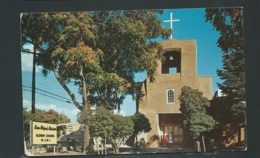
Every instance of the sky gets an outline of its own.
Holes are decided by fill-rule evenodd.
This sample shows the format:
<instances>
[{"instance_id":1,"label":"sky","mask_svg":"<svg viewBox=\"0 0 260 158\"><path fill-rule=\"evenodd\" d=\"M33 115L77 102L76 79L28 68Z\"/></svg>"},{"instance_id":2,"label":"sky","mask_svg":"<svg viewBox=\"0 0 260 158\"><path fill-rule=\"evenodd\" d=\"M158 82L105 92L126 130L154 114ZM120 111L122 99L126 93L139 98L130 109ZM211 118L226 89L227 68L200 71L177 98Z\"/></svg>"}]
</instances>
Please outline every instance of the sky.
<instances>
[{"instance_id":1,"label":"sky","mask_svg":"<svg viewBox=\"0 0 260 158\"><path fill-rule=\"evenodd\" d=\"M165 20L170 20L170 13L174 14L173 15L173 19L179 19L179 21L173 23L173 39L182 40L191 40L195 39L197 46L197 76L212 76L212 96L217 89L217 82L222 82L219 78L216 73L216 69L222 69L221 56L222 54L220 49L216 45L219 35L209 22L206 23L204 16L205 12L202 8L200 9L175 9L173 10L169 9L165 10L163 15L158 16L162 22L162 25L167 28L170 28L170 22L163 22ZM41 67L37 65L36 72L36 109L48 110L51 109L64 114L69 118L70 118L71 122L76 122L78 110L74 104L66 102L71 99L69 96L61 86L56 79L52 72L46 78L41 75ZM31 100L32 66L32 54L22 54L22 74L23 96L23 106L31 110ZM121 114L124 115L131 115L135 113L135 102L133 101L131 96L127 96L124 102L121 106L122 109ZM145 73L140 73L135 76L135 81L143 81L146 77ZM70 84L69 86L76 96L76 97L81 102L81 96L77 95L77 88ZM25 48L32 49L32 46L26 44ZM162 41L162 39L157 39L157 41Z\"/></svg>"}]
</instances>

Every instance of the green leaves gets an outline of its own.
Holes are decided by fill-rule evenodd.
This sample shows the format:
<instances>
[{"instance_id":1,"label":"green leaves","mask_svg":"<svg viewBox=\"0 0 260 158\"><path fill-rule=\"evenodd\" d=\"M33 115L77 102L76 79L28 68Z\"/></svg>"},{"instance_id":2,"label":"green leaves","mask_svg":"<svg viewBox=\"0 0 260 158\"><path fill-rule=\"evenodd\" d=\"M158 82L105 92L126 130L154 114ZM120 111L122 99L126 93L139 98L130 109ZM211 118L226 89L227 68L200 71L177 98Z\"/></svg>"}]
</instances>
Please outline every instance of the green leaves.
<instances>
[{"instance_id":1,"label":"green leaves","mask_svg":"<svg viewBox=\"0 0 260 158\"><path fill-rule=\"evenodd\" d=\"M90 130L90 135L93 137L99 137L99 136L103 138L111 138L111 137L113 130L113 120L111 119L113 115L110 111L102 107L98 107L96 110L94 115L91 115L90 119L88 123Z\"/></svg>"},{"instance_id":2,"label":"green leaves","mask_svg":"<svg viewBox=\"0 0 260 158\"><path fill-rule=\"evenodd\" d=\"M127 93L128 87L127 81L125 79L114 73L107 73L103 71L102 72L97 74L91 73L90 72L87 76L88 80L88 83L93 83L88 85L89 91L94 95L89 96L89 100L92 105L95 105L99 106L100 105L105 107L114 108L123 101L125 94Z\"/></svg>"},{"instance_id":3,"label":"green leaves","mask_svg":"<svg viewBox=\"0 0 260 158\"><path fill-rule=\"evenodd\" d=\"M89 126L90 132L91 137L100 137L104 138L117 139L124 138L132 134L133 132L134 125L132 120L128 117L126 117L118 115L114 115L111 111L104 108L104 107L101 106L96 108L95 112L91 115L89 119L84 119L87 115L84 114L84 111L80 112L79 116L80 116L78 120L81 120L81 123L87 124Z\"/></svg>"},{"instance_id":4,"label":"green leaves","mask_svg":"<svg viewBox=\"0 0 260 158\"><path fill-rule=\"evenodd\" d=\"M50 110L46 111L42 110L36 110L36 112L35 113L31 113L31 111L27 111L27 109L25 108L23 108L23 114L24 134L25 138L29 138L30 134L29 135L30 129L30 121L42 122L47 123L58 124L65 123L69 123L70 121L70 119L65 115L64 114L60 114L54 110ZM63 134L64 133L66 129L63 126L62 128L58 128L58 137L62 131Z\"/></svg>"},{"instance_id":5,"label":"green leaves","mask_svg":"<svg viewBox=\"0 0 260 158\"><path fill-rule=\"evenodd\" d=\"M117 139L124 138L131 135L133 133L134 129L133 130L134 125L133 120L132 122L131 118L126 116L126 117L118 115L113 115L112 119L113 121L113 129L112 138Z\"/></svg>"},{"instance_id":6,"label":"green leaves","mask_svg":"<svg viewBox=\"0 0 260 158\"><path fill-rule=\"evenodd\" d=\"M120 105L126 94L130 94L134 95L132 89L126 84L134 83L134 73L146 71L151 82L153 83L157 65L157 61L162 58L161 46L160 43L150 41L155 38L160 37L166 38L172 31L163 27L156 14L162 14L163 10L127 10L125 11L67 12L53 13L42 13L24 14L21 19L21 29L22 33L21 46L29 42L40 52L37 55L37 64L43 67L42 73L46 77L52 70L62 86L73 100L77 100L66 85L73 81L75 85L79 86L79 94L85 94L84 99L89 98L92 105L101 105L114 108L116 105L119 109ZM75 106L81 110L80 105ZM81 102L85 103L88 101L84 100Z\"/></svg>"},{"instance_id":7,"label":"green leaves","mask_svg":"<svg viewBox=\"0 0 260 158\"><path fill-rule=\"evenodd\" d=\"M151 125L148 118L143 114L138 112L139 113L135 113L131 118L133 120L134 124L134 131L135 135L140 134L142 132L146 133L150 131L152 129L151 126Z\"/></svg>"},{"instance_id":8,"label":"green leaves","mask_svg":"<svg viewBox=\"0 0 260 158\"><path fill-rule=\"evenodd\" d=\"M219 84L219 88L223 91L224 94L230 95L237 99L241 101L245 101L245 70L244 59L245 61L244 52L244 32L243 23L244 19L243 14L243 8L220 8L216 9L206 9L206 13L205 17L208 22L212 23L213 27L221 34L217 42L218 47L222 50L223 54L222 58L223 66L223 70L218 70L217 72L220 77L224 82Z\"/></svg>"},{"instance_id":9,"label":"green leaves","mask_svg":"<svg viewBox=\"0 0 260 158\"><path fill-rule=\"evenodd\" d=\"M218 8L214 9L210 8L211 9L206 9L206 16L205 14L206 21L211 22L216 30L220 33L220 37L217 43L220 48L222 49L223 53L228 53L231 51L235 51L239 49L243 49L244 34L243 23L243 9L241 8Z\"/></svg>"},{"instance_id":10,"label":"green leaves","mask_svg":"<svg viewBox=\"0 0 260 158\"><path fill-rule=\"evenodd\" d=\"M209 102L207 98L203 97L202 93L187 86L184 86L181 90L181 94L179 97L180 103L181 119L183 128L189 131L193 139L200 137L203 132L208 132L213 129L214 125L216 124L214 119L209 115L207 113L207 109L209 106Z\"/></svg>"},{"instance_id":11,"label":"green leaves","mask_svg":"<svg viewBox=\"0 0 260 158\"><path fill-rule=\"evenodd\" d=\"M24 14L21 19L21 51L24 45L29 43L33 45L35 49L40 52L37 55L37 64L43 67L42 74L46 77L52 70L61 85L69 95L78 109L86 112L86 119L80 120L83 122L89 120L90 114L84 110L90 108L90 105L101 105L111 109L118 107L119 110L126 93L133 94L128 85L130 83L134 83L134 77L135 73L147 70L150 81L154 81L154 76L156 71L157 61L161 59L160 43L151 42L152 39L159 37L165 38L170 35L171 30L162 27L159 20L156 15L163 12L160 10L136 10L134 11L111 11L89 12L71 12L49 13L32 13ZM116 125L123 131L122 136L128 134L132 126L130 118L121 118L121 116L115 116L114 119L121 123ZM79 104L74 95L67 85L67 84L74 81L74 85L78 86L79 94L82 95L82 101L83 105ZM100 131L102 136L101 126L97 125L93 125L95 132ZM87 136L84 145L88 144ZM129 124L129 128L125 125ZM116 138L118 135L114 133Z\"/></svg>"},{"instance_id":12,"label":"green leaves","mask_svg":"<svg viewBox=\"0 0 260 158\"><path fill-rule=\"evenodd\" d=\"M97 19L96 24L101 24L102 25L97 27L103 29L99 31L100 33L101 41L97 43L98 47L103 50L105 55L104 59L106 59L102 65L106 71L115 72L133 81L133 77L135 72L143 71L150 68L150 65L154 65L155 62L158 58L153 58L153 60L146 60L146 54L149 54L149 56L154 57L157 51L153 50L159 48L159 45L151 45L149 39L158 37L160 34L151 33L152 38L148 33L151 30L157 30L160 32L165 32L160 25L160 21L155 15L156 11L140 10L131 10L129 11L109 11L104 14L104 12L97 12L93 19ZM159 22L156 26L151 24L155 21ZM104 25L107 27L104 33L103 31ZM149 71L155 71L153 68L152 70ZM106 21L103 20L106 19Z\"/></svg>"},{"instance_id":13,"label":"green leaves","mask_svg":"<svg viewBox=\"0 0 260 158\"><path fill-rule=\"evenodd\" d=\"M245 115L246 111L246 107L245 103L246 99L245 76L245 65L244 42L244 29L243 25L244 23L243 8L219 8L217 9L206 9L206 16L205 14L206 21L210 22L217 31L219 32L220 36L217 42L218 47L222 50L223 54L222 57L223 69L217 70L217 74L223 81L222 83L218 83L218 86L226 96L222 98L224 99L214 98L212 102L211 114L220 122L222 127L227 128L225 127L233 128L228 130L224 129L227 134L233 136L237 135L237 130L242 127L245 127L246 123Z\"/></svg>"}]
</instances>

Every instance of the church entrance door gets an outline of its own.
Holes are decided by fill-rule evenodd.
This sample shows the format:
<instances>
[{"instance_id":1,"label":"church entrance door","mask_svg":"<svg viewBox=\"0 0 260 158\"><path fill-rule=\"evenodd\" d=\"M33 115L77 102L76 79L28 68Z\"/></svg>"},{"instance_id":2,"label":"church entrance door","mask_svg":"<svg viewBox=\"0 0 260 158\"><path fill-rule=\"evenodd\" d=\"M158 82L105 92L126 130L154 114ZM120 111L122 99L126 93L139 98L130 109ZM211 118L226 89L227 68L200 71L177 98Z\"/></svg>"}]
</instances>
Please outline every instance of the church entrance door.
<instances>
[{"instance_id":1,"label":"church entrance door","mask_svg":"<svg viewBox=\"0 0 260 158\"><path fill-rule=\"evenodd\" d=\"M163 135L162 139L164 138L166 139L168 144L171 145L169 142L170 135L172 132L173 137L173 141L174 141L172 145L175 147L182 147L183 143L183 130L184 129L180 128L179 114L159 114L160 129L163 133Z\"/></svg>"},{"instance_id":2,"label":"church entrance door","mask_svg":"<svg viewBox=\"0 0 260 158\"><path fill-rule=\"evenodd\" d=\"M168 141L169 143L169 140L171 132L172 132L173 138L173 145L176 146L181 147L183 143L183 132L182 128L179 127L181 126L176 124L175 126L174 124L170 125L165 124L161 126L163 127L163 133L165 137Z\"/></svg>"}]
</instances>

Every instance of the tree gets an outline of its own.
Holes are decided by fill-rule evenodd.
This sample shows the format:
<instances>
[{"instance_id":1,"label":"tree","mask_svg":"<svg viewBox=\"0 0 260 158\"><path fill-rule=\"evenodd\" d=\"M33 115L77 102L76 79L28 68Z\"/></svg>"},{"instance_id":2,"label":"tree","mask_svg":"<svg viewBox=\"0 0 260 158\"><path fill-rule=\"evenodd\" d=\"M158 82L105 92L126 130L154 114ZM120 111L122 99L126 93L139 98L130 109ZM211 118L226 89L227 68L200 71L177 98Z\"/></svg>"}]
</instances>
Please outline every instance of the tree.
<instances>
[{"instance_id":1,"label":"tree","mask_svg":"<svg viewBox=\"0 0 260 158\"><path fill-rule=\"evenodd\" d=\"M34 52L39 52L36 57L37 64L43 67L42 73L45 77L51 72L53 72L58 81L68 94L75 105L80 110L85 110L90 111L90 105L101 105L111 109L115 109L115 107L119 107L126 94L130 92L129 84L134 83L134 74L146 70L151 82L154 80L155 71L157 66L157 60L162 58L161 44L151 40L158 37L166 38L171 34L171 29L166 29L160 25L160 21L157 17L157 13L162 14L163 10L144 10L132 11L128 11L100 11L102 12L45 13L23 14L21 21L21 29L22 33L21 46L23 52L23 46L29 43L34 46ZM67 84L72 82L79 87L79 94L82 95L82 101L77 101L73 92L68 88ZM84 151L89 142L88 127L85 125Z\"/></svg>"},{"instance_id":2,"label":"tree","mask_svg":"<svg viewBox=\"0 0 260 158\"><path fill-rule=\"evenodd\" d=\"M222 54L223 69L218 69L217 72L218 76L224 81L222 83L218 83L218 86L226 96L225 106L229 107L225 112L227 116L230 112L232 117L229 117L228 122L225 121L225 125L229 125L232 129L232 135L235 135L240 128L246 126L245 121L245 112L246 108L245 101L245 68L244 45L244 33L243 22L244 24L243 15L243 8L220 8L214 9L210 9L206 9L206 16L205 14L206 21L211 23L215 29L219 32L220 36L217 42L217 46L222 50L223 56ZM215 113L219 113L222 111L215 111Z\"/></svg>"},{"instance_id":3,"label":"tree","mask_svg":"<svg viewBox=\"0 0 260 158\"><path fill-rule=\"evenodd\" d=\"M143 100L143 98L145 95L142 89L143 82L142 84L142 82L138 82L136 83L135 83L131 89L132 90L133 98L136 102L136 113L139 113L139 106L140 104ZM146 81L147 80L143 81L146 82Z\"/></svg>"},{"instance_id":4,"label":"tree","mask_svg":"<svg viewBox=\"0 0 260 158\"><path fill-rule=\"evenodd\" d=\"M112 119L113 121L113 132L111 137L112 139L112 143L115 153L119 153L120 140L121 141L125 139L131 135L132 135L134 129L134 124L130 117L126 116L125 117L120 115L113 115Z\"/></svg>"},{"instance_id":5,"label":"tree","mask_svg":"<svg viewBox=\"0 0 260 158\"><path fill-rule=\"evenodd\" d=\"M239 121L235 115L240 111L234 112L232 106L233 106L232 102L232 98L228 97L222 97L224 96L220 97L216 97L211 100L211 105L207 110L209 115L210 115L218 122L215 129L210 133L211 137L216 139L217 140L219 145L222 146L229 143L236 138L237 134L237 128L233 125L238 125L240 124L236 121ZM244 112L244 109L242 109L241 112ZM239 115L242 116L244 115ZM232 125L231 123L232 121ZM223 134L224 132L224 136Z\"/></svg>"},{"instance_id":6,"label":"tree","mask_svg":"<svg viewBox=\"0 0 260 158\"><path fill-rule=\"evenodd\" d=\"M195 139L201 138L203 145L204 152L206 151L205 144L205 134L211 130L212 130L215 124L215 120L211 116L207 114L207 109L210 105L209 100L208 102L207 98L203 97L203 93L193 89L191 87L185 86L181 89L181 94L179 97L180 103L181 119L182 127L189 132L192 138Z\"/></svg>"},{"instance_id":7,"label":"tree","mask_svg":"<svg viewBox=\"0 0 260 158\"><path fill-rule=\"evenodd\" d=\"M91 115L90 119L86 119L86 115L87 117L89 115L83 112L85 111L81 111L78 116L78 121L81 123L86 124L88 125L90 130L90 134L93 139L99 137L101 137L104 141L105 139L109 139L111 140L113 149L116 154L119 153L120 140L124 139L133 133L133 131L134 125L132 120L128 117L124 117L119 115L113 114L110 110L106 109L102 106L98 106L100 107L97 107L93 115Z\"/></svg>"},{"instance_id":8,"label":"tree","mask_svg":"<svg viewBox=\"0 0 260 158\"><path fill-rule=\"evenodd\" d=\"M42 122L47 123L55 124L68 123L70 122L70 120L66 115L62 114L60 114L54 110L47 110L49 111L40 110L36 109L35 113L31 113L31 111L29 111L25 108L23 108L24 128L24 135L25 139L28 139L30 135L30 121ZM57 128L57 136L58 138L61 134L65 134L66 128L67 127L62 126Z\"/></svg>"},{"instance_id":9,"label":"tree","mask_svg":"<svg viewBox=\"0 0 260 158\"><path fill-rule=\"evenodd\" d=\"M133 138L135 138L137 143L138 139L137 141L137 135L141 133L142 132L146 133L150 131L151 131L152 127L151 129L151 125L148 118L143 114L138 112L136 112L132 117L131 115L131 119L132 119L134 123L134 127Z\"/></svg>"},{"instance_id":10,"label":"tree","mask_svg":"<svg viewBox=\"0 0 260 158\"><path fill-rule=\"evenodd\" d=\"M160 20L156 18L158 13L164 13L160 10L134 10L130 11L115 11L111 12L109 11L95 12L93 19L98 25L99 41L97 41L97 47L104 51L105 50L101 66L104 74L90 74L92 79L93 87L90 91L92 95L90 100L94 104L98 105L102 104L111 109L116 109L120 110L120 106L126 94L135 94L133 89L135 88L134 79L134 73L146 70L151 81L154 81L154 77L157 64L156 60L161 59L162 55L160 43L151 41L152 38L161 37L165 38L170 35L171 30L163 28L160 24Z\"/></svg>"},{"instance_id":11,"label":"tree","mask_svg":"<svg viewBox=\"0 0 260 158\"><path fill-rule=\"evenodd\" d=\"M24 128L23 132L25 140L28 140L30 136L30 121L33 120L33 114L26 110L28 109L24 108L23 109L23 128Z\"/></svg>"}]
</instances>

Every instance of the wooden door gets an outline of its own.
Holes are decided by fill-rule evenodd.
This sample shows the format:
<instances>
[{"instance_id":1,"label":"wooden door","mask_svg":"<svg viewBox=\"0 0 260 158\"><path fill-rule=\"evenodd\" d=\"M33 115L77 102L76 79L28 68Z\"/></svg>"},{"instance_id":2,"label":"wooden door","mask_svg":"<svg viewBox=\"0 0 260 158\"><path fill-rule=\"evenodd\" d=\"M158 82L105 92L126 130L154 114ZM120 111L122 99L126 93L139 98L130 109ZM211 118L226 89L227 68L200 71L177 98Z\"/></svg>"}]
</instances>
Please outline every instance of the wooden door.
<instances>
[{"instance_id":1,"label":"wooden door","mask_svg":"<svg viewBox=\"0 0 260 158\"><path fill-rule=\"evenodd\" d=\"M174 146L178 146L178 147L182 146L183 142L183 131L181 127L180 129L180 125L163 125L163 132L164 136L168 139L166 140L169 140L169 137L172 131L172 133L174 141L173 144Z\"/></svg>"}]
</instances>

